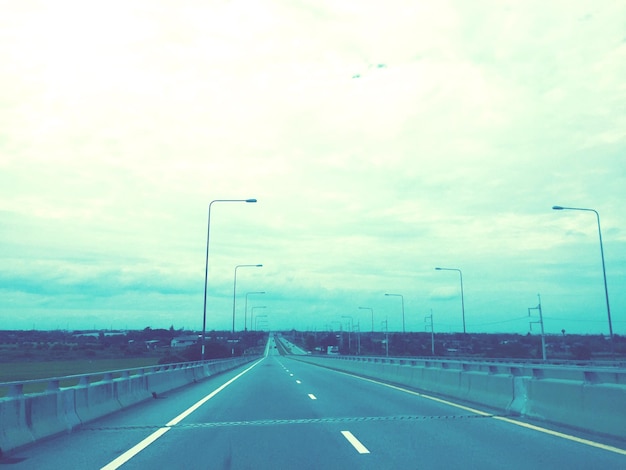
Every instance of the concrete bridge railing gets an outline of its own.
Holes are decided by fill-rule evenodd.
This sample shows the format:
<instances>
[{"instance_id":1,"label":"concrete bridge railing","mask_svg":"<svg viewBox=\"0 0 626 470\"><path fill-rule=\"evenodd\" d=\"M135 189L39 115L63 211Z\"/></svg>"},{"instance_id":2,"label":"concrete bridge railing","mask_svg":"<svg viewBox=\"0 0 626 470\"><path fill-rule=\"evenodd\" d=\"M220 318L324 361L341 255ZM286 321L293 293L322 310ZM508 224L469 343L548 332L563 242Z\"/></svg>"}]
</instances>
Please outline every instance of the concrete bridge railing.
<instances>
[{"instance_id":1,"label":"concrete bridge railing","mask_svg":"<svg viewBox=\"0 0 626 470\"><path fill-rule=\"evenodd\" d=\"M501 413L526 417L616 438L626 440L626 368L561 366L515 363L468 362L449 360L313 355L289 355L294 359L338 370L402 385L425 392L448 397L483 406Z\"/></svg>"},{"instance_id":2,"label":"concrete bridge railing","mask_svg":"<svg viewBox=\"0 0 626 470\"><path fill-rule=\"evenodd\" d=\"M57 434L70 431L80 425L149 399L156 398L161 394L235 368L258 358L258 356L247 356L230 359L181 363L122 370L18 382L0 383L0 392L4 392L0 397L0 454ZM28 393L34 388L42 391Z\"/></svg>"}]
</instances>

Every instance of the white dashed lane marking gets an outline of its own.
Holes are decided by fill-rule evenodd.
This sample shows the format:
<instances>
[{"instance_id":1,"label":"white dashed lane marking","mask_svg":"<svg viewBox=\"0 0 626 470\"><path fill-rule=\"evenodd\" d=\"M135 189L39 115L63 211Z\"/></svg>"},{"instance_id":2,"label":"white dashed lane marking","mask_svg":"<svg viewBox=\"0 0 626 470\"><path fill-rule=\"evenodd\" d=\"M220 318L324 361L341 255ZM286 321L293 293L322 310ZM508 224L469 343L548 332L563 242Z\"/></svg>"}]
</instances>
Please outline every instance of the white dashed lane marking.
<instances>
[{"instance_id":1,"label":"white dashed lane marking","mask_svg":"<svg viewBox=\"0 0 626 470\"><path fill-rule=\"evenodd\" d=\"M357 451L360 454L368 454L370 453L368 449L349 431L341 431L341 433L348 441Z\"/></svg>"}]
</instances>

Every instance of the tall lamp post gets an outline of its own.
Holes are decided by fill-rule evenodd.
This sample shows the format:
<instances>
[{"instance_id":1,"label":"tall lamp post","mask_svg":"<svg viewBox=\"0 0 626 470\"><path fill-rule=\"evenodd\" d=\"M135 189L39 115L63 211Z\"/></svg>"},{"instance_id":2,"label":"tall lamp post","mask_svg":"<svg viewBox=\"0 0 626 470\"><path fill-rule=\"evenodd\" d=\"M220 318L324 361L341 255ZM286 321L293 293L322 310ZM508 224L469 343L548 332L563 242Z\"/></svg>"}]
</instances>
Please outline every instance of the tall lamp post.
<instances>
[{"instance_id":1,"label":"tall lamp post","mask_svg":"<svg viewBox=\"0 0 626 470\"><path fill-rule=\"evenodd\" d=\"M253 326L254 310L260 308L266 308L266 306L254 306L256 307L252 307L251 312L251 319L250 324L251 322L251 329ZM256 328L255 329L256 331Z\"/></svg>"},{"instance_id":2,"label":"tall lamp post","mask_svg":"<svg viewBox=\"0 0 626 470\"><path fill-rule=\"evenodd\" d=\"M401 294L392 294L386 293L385 296L398 296L401 298L402 312L402 317L403 333L406 333L405 326L405 321L404 304L403 295Z\"/></svg>"},{"instance_id":3,"label":"tall lamp post","mask_svg":"<svg viewBox=\"0 0 626 470\"><path fill-rule=\"evenodd\" d=\"M206 304L207 296L208 274L209 247L210 231L211 210L213 203L220 202L218 203L227 202L233 202L256 203L257 199L249 198L251 199L220 199L211 201L208 208L207 237L206 247L205 268L204 297L203 319L203 323L201 339L201 359L205 360L205 343L206 321Z\"/></svg>"},{"instance_id":4,"label":"tall lamp post","mask_svg":"<svg viewBox=\"0 0 626 470\"><path fill-rule=\"evenodd\" d=\"M464 300L463 283L462 272L460 269L456 268L451 268L437 267L434 269L439 270L456 271L459 273L460 277L461 294L462 310L462 311L463 333L466 334L465 313L464 310Z\"/></svg>"},{"instance_id":5,"label":"tall lamp post","mask_svg":"<svg viewBox=\"0 0 626 470\"><path fill-rule=\"evenodd\" d=\"M260 264L241 264L243 265L238 265L235 267L234 274L233 300L232 325L232 334L234 334L235 330L235 314L236 294L237 272L238 267L239 268L246 267L261 267L264 265Z\"/></svg>"},{"instance_id":6,"label":"tall lamp post","mask_svg":"<svg viewBox=\"0 0 626 470\"><path fill-rule=\"evenodd\" d=\"M244 331L247 331L247 311L248 295L257 294L265 294L265 292L263 291L261 292L250 292L246 293L245 298L245 302L244 321ZM252 320L251 322L251 329L252 327Z\"/></svg>"},{"instance_id":7,"label":"tall lamp post","mask_svg":"<svg viewBox=\"0 0 626 470\"><path fill-rule=\"evenodd\" d=\"M601 257L603 274L606 305L609 329L611 349L611 352L614 352L613 332L612 325L610 309L605 263L601 230L599 213L596 210L588 208L579 208L559 206L553 206L552 209L555 210L574 210L583 211L594 212L596 216L598 229Z\"/></svg>"},{"instance_id":8,"label":"tall lamp post","mask_svg":"<svg viewBox=\"0 0 626 470\"><path fill-rule=\"evenodd\" d=\"M359 307L359 309L368 310L372 311L371 312L371 314L372 320L371 318L372 328L372 332L374 332L374 315L373 308L365 307Z\"/></svg>"},{"instance_id":9,"label":"tall lamp post","mask_svg":"<svg viewBox=\"0 0 626 470\"><path fill-rule=\"evenodd\" d=\"M267 319L268 315L258 315L256 319L255 329L258 329L259 319L261 318L265 318L261 321L267 323Z\"/></svg>"}]
</instances>

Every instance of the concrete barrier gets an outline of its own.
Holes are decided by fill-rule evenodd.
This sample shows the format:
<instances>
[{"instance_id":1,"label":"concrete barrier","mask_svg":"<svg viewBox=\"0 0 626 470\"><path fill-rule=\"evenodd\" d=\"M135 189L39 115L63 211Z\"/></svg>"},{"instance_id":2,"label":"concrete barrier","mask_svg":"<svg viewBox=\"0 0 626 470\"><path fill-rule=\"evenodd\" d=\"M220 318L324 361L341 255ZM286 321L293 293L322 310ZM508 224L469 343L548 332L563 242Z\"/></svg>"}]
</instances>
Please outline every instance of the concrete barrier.
<instances>
[{"instance_id":1,"label":"concrete barrier","mask_svg":"<svg viewBox=\"0 0 626 470\"><path fill-rule=\"evenodd\" d=\"M619 439L626 439L626 368L613 368L535 365L467 362L448 360L436 360L389 358L368 358L349 356L289 355L293 359L333 369L409 387L421 391L481 406L493 412L522 416Z\"/></svg>"},{"instance_id":2,"label":"concrete barrier","mask_svg":"<svg viewBox=\"0 0 626 470\"><path fill-rule=\"evenodd\" d=\"M58 391L48 391L33 398L25 401L26 422L32 433L35 440L41 439L51 435L69 431L80 423L73 409L73 403L74 395L73 390L60 390Z\"/></svg>"},{"instance_id":3,"label":"concrete barrier","mask_svg":"<svg viewBox=\"0 0 626 470\"><path fill-rule=\"evenodd\" d=\"M554 378L542 374L527 382L527 401L524 415L530 417L581 429L590 430L600 433L626 439L626 387L623 383L619 383L625 374L618 374L615 381L604 383L597 381L598 373L581 371L579 380L566 380L562 378ZM595 377L591 382L590 377Z\"/></svg>"},{"instance_id":4,"label":"concrete barrier","mask_svg":"<svg viewBox=\"0 0 626 470\"><path fill-rule=\"evenodd\" d=\"M3 443L0 447L0 457L3 451L9 450L29 443L35 442L35 437L30 426L27 425L26 400L24 397L14 397L8 401L6 398L0 406L0 443Z\"/></svg>"},{"instance_id":5,"label":"concrete barrier","mask_svg":"<svg viewBox=\"0 0 626 470\"><path fill-rule=\"evenodd\" d=\"M81 424L89 422L159 395L235 368L259 358L257 355L216 361L175 364L93 374L5 384L0 384L8 389L7 397L0 398L0 455L45 438L73 430ZM48 385L46 392L24 395L23 390L25 383L40 383L45 381ZM79 380L76 386L62 388L58 384L70 378ZM92 378L97 376L102 378L98 381L91 383Z\"/></svg>"},{"instance_id":6,"label":"concrete barrier","mask_svg":"<svg viewBox=\"0 0 626 470\"><path fill-rule=\"evenodd\" d=\"M114 393L122 409L144 401L152 396L148 386L148 377L142 369L139 374L133 376L125 375L118 379L114 379Z\"/></svg>"},{"instance_id":7,"label":"concrete barrier","mask_svg":"<svg viewBox=\"0 0 626 470\"><path fill-rule=\"evenodd\" d=\"M511 412L511 406L515 397L515 375L512 374L510 368L504 367L493 366L487 370L462 370L461 377L460 398L471 403L489 404L490 407L499 410L506 410Z\"/></svg>"}]
</instances>

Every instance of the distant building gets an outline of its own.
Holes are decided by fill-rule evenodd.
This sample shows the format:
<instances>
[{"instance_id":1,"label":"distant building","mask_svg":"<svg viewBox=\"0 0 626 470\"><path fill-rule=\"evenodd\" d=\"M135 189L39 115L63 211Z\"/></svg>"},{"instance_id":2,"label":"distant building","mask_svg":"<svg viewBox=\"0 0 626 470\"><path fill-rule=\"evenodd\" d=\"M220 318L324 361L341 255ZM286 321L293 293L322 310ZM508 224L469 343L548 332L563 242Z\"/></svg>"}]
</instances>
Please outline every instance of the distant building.
<instances>
[{"instance_id":1,"label":"distant building","mask_svg":"<svg viewBox=\"0 0 626 470\"><path fill-rule=\"evenodd\" d=\"M144 342L147 349L157 349L157 348L161 342L160 340L149 340Z\"/></svg>"},{"instance_id":2,"label":"distant building","mask_svg":"<svg viewBox=\"0 0 626 470\"><path fill-rule=\"evenodd\" d=\"M153 340L143 341L129 340L128 345L135 348L139 347L140 348L144 348L148 350L155 350L158 348L163 346L162 341L160 340Z\"/></svg>"},{"instance_id":3,"label":"distant building","mask_svg":"<svg viewBox=\"0 0 626 470\"><path fill-rule=\"evenodd\" d=\"M126 332L118 331L94 331L90 332L75 332L71 335L75 338L79 338L83 337L90 338L111 337L126 336L127 334Z\"/></svg>"},{"instance_id":4,"label":"distant building","mask_svg":"<svg viewBox=\"0 0 626 470\"><path fill-rule=\"evenodd\" d=\"M170 345L173 348L184 348L196 344L199 340L199 335L188 335L186 336L180 336L172 339Z\"/></svg>"}]
</instances>

